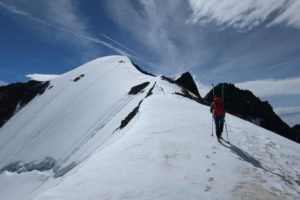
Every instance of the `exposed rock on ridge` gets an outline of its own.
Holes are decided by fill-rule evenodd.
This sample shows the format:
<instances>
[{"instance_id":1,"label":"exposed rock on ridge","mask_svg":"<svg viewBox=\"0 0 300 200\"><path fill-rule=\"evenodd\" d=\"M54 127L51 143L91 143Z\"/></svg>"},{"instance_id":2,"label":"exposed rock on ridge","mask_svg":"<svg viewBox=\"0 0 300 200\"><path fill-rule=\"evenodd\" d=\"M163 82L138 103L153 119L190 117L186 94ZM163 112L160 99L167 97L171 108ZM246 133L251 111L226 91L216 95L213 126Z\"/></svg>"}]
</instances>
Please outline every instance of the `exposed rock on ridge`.
<instances>
[{"instance_id":1,"label":"exposed rock on ridge","mask_svg":"<svg viewBox=\"0 0 300 200\"><path fill-rule=\"evenodd\" d=\"M9 85L3 86L0 87L0 106L1 104L0 111L0 127L2 127L5 123L7 121L13 116L15 112L24 106L30 101L37 95L43 93L48 86L49 82L30 81L26 83L14 83Z\"/></svg>"},{"instance_id":2,"label":"exposed rock on ridge","mask_svg":"<svg viewBox=\"0 0 300 200\"><path fill-rule=\"evenodd\" d=\"M176 81L175 79L175 83L176 83L180 85L188 90L194 94L198 97L200 98L200 95L198 89L192 76L189 72L187 72L183 73Z\"/></svg>"}]
</instances>

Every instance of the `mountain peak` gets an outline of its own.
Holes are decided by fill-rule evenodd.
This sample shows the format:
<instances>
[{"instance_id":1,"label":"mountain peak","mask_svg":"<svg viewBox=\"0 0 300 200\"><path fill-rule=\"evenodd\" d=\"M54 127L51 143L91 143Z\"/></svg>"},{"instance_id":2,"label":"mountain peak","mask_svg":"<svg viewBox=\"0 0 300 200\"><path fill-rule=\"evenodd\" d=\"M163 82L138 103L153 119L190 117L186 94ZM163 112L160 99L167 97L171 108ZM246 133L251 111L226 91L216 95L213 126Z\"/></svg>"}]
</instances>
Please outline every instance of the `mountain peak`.
<instances>
[{"instance_id":1,"label":"mountain peak","mask_svg":"<svg viewBox=\"0 0 300 200\"><path fill-rule=\"evenodd\" d=\"M189 73L191 72L186 72L182 74L179 78L175 80L176 83L182 86L197 96L197 97L201 98L201 97L196 84L191 74Z\"/></svg>"}]
</instances>

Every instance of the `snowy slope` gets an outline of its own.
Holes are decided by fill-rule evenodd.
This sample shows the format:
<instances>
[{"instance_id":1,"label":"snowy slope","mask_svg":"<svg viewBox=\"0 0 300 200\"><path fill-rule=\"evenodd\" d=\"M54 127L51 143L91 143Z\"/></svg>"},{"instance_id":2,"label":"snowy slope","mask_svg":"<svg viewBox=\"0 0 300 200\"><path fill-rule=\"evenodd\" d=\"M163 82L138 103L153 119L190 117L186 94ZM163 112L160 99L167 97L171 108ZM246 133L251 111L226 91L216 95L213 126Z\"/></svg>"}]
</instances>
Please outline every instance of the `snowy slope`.
<instances>
[{"instance_id":1,"label":"snowy slope","mask_svg":"<svg viewBox=\"0 0 300 200\"><path fill-rule=\"evenodd\" d=\"M55 176L60 176L76 165L90 155L95 149L104 144L106 140L110 138L114 131L119 126L122 119L132 110L146 94L140 94L132 96L127 94L130 91L131 87L146 81L152 81L153 77L142 74L134 68L128 58L124 57L113 56L98 59L88 63L74 70L55 78L51 81L51 85L44 94L36 98L23 108L0 129L0 168L17 161L22 161L23 165L33 162L38 164L42 162L47 158L51 158L50 161L55 160ZM6 191L7 187L0 187L0 193ZM82 76L78 81L73 81ZM152 86L150 83L148 87Z\"/></svg>"},{"instance_id":2,"label":"snowy slope","mask_svg":"<svg viewBox=\"0 0 300 200\"><path fill-rule=\"evenodd\" d=\"M142 74L134 68L128 58L119 56L112 56L98 59L53 79L49 88L43 95L37 97L21 110L0 129L0 168L21 160L19 173L5 171L0 174L0 199L149 199L300 199L300 149L299 145L280 136L230 115L226 117L230 143L217 143L215 137L211 136L212 121L208 107L173 93L181 92L181 88L160 78ZM50 170L36 170L30 171L22 170L26 163L44 163L46 157L52 165ZM137 106L141 101L138 113L124 129L117 129L124 118ZM127 95L131 88L145 82L150 82L144 91L134 95ZM147 96L152 88L152 95Z\"/></svg>"}]
</instances>

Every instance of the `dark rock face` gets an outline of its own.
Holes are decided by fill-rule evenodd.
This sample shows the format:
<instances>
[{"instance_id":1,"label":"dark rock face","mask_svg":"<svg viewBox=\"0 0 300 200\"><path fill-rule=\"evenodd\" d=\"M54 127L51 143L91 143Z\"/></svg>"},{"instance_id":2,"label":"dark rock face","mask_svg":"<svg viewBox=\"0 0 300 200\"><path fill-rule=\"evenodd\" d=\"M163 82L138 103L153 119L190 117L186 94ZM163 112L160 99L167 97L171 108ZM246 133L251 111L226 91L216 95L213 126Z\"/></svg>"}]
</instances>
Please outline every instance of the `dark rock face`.
<instances>
[{"instance_id":1,"label":"dark rock face","mask_svg":"<svg viewBox=\"0 0 300 200\"><path fill-rule=\"evenodd\" d=\"M149 97L150 96L153 94L153 90L156 85L156 82L155 82L148 92L145 98Z\"/></svg>"},{"instance_id":2,"label":"dark rock face","mask_svg":"<svg viewBox=\"0 0 300 200\"><path fill-rule=\"evenodd\" d=\"M145 99L152 95L152 92L156 84L156 81L151 88L149 90L146 95L138 104L126 117L122 120L120 126L115 130L122 129L129 124L129 123L135 116L138 113L140 106L144 100ZM147 85L150 83L148 82L145 83L149 83Z\"/></svg>"},{"instance_id":3,"label":"dark rock face","mask_svg":"<svg viewBox=\"0 0 300 200\"><path fill-rule=\"evenodd\" d=\"M185 72L176 80L174 80L168 77L162 76L162 79L167 81L173 84L176 84L191 92L197 96L200 100L201 102L203 99L201 97L197 87L194 80L192 76L189 72ZM154 76L154 75L145 71L139 66L131 61L131 62L136 69L142 73L147 75Z\"/></svg>"},{"instance_id":4,"label":"dark rock face","mask_svg":"<svg viewBox=\"0 0 300 200\"><path fill-rule=\"evenodd\" d=\"M74 79L73 78L73 82L76 82L85 76L85 74L82 74L80 75Z\"/></svg>"},{"instance_id":5,"label":"dark rock face","mask_svg":"<svg viewBox=\"0 0 300 200\"><path fill-rule=\"evenodd\" d=\"M167 81L172 84L175 84L182 88L182 92L180 93L176 92L175 94L183 96L190 99L198 102L199 103L204 103L204 99L200 96L198 89L194 81L194 80L189 72L187 72L183 74L176 80L174 80L168 77L162 76L161 79ZM188 91L196 95L198 97L195 97L189 94Z\"/></svg>"},{"instance_id":6,"label":"dark rock face","mask_svg":"<svg viewBox=\"0 0 300 200\"><path fill-rule=\"evenodd\" d=\"M143 92L143 90L151 83L149 82L145 82L138 85L134 86L133 86L129 92L128 91L128 95L135 95L141 92Z\"/></svg>"},{"instance_id":7,"label":"dark rock face","mask_svg":"<svg viewBox=\"0 0 300 200\"><path fill-rule=\"evenodd\" d=\"M189 72L186 72L184 73L174 82L178 84L179 85L180 85L185 88L189 91L196 95L196 96L200 98L200 95L197 87L195 83L193 78Z\"/></svg>"},{"instance_id":8,"label":"dark rock face","mask_svg":"<svg viewBox=\"0 0 300 200\"><path fill-rule=\"evenodd\" d=\"M300 124L296 124L298 125L293 126L293 130L299 133L300 135Z\"/></svg>"},{"instance_id":9,"label":"dark rock face","mask_svg":"<svg viewBox=\"0 0 300 200\"><path fill-rule=\"evenodd\" d=\"M197 102L198 103L203 104L203 99L198 97L196 97L188 93L188 91L184 89L183 88L181 92L175 92L176 95L179 95L189 99Z\"/></svg>"},{"instance_id":10,"label":"dark rock face","mask_svg":"<svg viewBox=\"0 0 300 200\"><path fill-rule=\"evenodd\" d=\"M148 72L147 72L140 67L140 66L136 64L131 61L132 64L137 70L146 75L149 75L154 77L156 76L152 74Z\"/></svg>"},{"instance_id":11,"label":"dark rock face","mask_svg":"<svg viewBox=\"0 0 300 200\"><path fill-rule=\"evenodd\" d=\"M300 143L300 135L298 134L277 116L270 104L266 101L262 101L251 92L247 90L242 90L238 88L231 84L224 83L224 105L226 112L256 124L260 126L299 143ZM205 104L209 106L212 101L213 93L212 89L205 97ZM222 97L222 84L218 84L214 89L214 93Z\"/></svg>"},{"instance_id":12,"label":"dark rock face","mask_svg":"<svg viewBox=\"0 0 300 200\"><path fill-rule=\"evenodd\" d=\"M176 84L178 83L174 83L176 82L174 80L170 78L165 76L161 76L161 79L167 81L172 84Z\"/></svg>"},{"instance_id":13,"label":"dark rock face","mask_svg":"<svg viewBox=\"0 0 300 200\"><path fill-rule=\"evenodd\" d=\"M0 127L2 127L5 123L7 121L12 117L15 112L17 107L23 108L22 107L24 106L30 101L38 94L42 94L48 86L49 82L28 81L30 82L24 83L16 83L0 87Z\"/></svg>"},{"instance_id":14,"label":"dark rock face","mask_svg":"<svg viewBox=\"0 0 300 200\"><path fill-rule=\"evenodd\" d=\"M138 112L141 104L143 100L141 100L137 106L121 121L121 125L120 126L118 129L123 129L126 125L127 127L127 125L135 116Z\"/></svg>"}]
</instances>

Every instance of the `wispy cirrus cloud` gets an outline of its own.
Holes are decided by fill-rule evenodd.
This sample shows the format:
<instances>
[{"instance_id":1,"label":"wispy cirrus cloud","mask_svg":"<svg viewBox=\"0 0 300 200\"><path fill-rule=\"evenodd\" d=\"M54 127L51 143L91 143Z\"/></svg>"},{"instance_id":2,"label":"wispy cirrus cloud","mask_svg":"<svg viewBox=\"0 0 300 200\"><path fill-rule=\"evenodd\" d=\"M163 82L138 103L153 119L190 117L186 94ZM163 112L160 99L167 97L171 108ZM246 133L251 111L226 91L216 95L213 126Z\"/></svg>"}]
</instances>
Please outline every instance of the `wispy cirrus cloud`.
<instances>
[{"instance_id":1,"label":"wispy cirrus cloud","mask_svg":"<svg viewBox=\"0 0 300 200\"><path fill-rule=\"evenodd\" d=\"M40 1L36 0L30 0L26 2L19 0L6 1L0 1L0 8L4 9L15 16L13 18L17 21L22 24L24 23L24 18L29 20L30 28L37 29L39 33L47 37L49 42L63 42L75 48L80 53L84 60L90 59L98 55L101 50L100 46L108 48L120 54L131 57L135 57L125 49L119 48L112 44L95 37L88 29L84 15L80 13L78 6L80 5L77 1L65 0ZM47 30L44 28L50 28L51 32ZM43 26L36 26L37 23Z\"/></svg>"},{"instance_id":2,"label":"wispy cirrus cloud","mask_svg":"<svg viewBox=\"0 0 300 200\"><path fill-rule=\"evenodd\" d=\"M0 81L0 86L8 85L7 84L7 83L3 81Z\"/></svg>"},{"instance_id":3,"label":"wispy cirrus cloud","mask_svg":"<svg viewBox=\"0 0 300 200\"><path fill-rule=\"evenodd\" d=\"M130 1L126 0L122 1L114 0L107 0L102 5L106 8L107 14L114 23L124 30L124 32L134 39L135 44L143 48L143 54L146 54L151 63L153 62L155 73L160 74L176 75L177 74L196 67L205 62L210 58L210 52L202 50L198 51L203 47L203 43L199 42L203 39L203 34L199 34L199 32L196 28L185 23L187 17L189 16L190 10L186 1L174 0L170 0L158 1L152 0Z\"/></svg>"},{"instance_id":4,"label":"wispy cirrus cloud","mask_svg":"<svg viewBox=\"0 0 300 200\"><path fill-rule=\"evenodd\" d=\"M22 75L14 71L3 68L0 68L0 73L5 75L7 77L15 77L19 79L21 79L24 77Z\"/></svg>"},{"instance_id":5,"label":"wispy cirrus cloud","mask_svg":"<svg viewBox=\"0 0 300 200\"><path fill-rule=\"evenodd\" d=\"M274 79L260 80L248 81L234 84L239 88L244 89L250 90L256 95L260 97L267 97L277 95L300 95L300 77L294 77L296 78L280 79Z\"/></svg>"},{"instance_id":6,"label":"wispy cirrus cloud","mask_svg":"<svg viewBox=\"0 0 300 200\"><path fill-rule=\"evenodd\" d=\"M291 126L293 126L297 124L300 124L300 107L298 106L294 106L296 107L280 107L274 108L275 113L276 113L285 121Z\"/></svg>"},{"instance_id":7,"label":"wispy cirrus cloud","mask_svg":"<svg viewBox=\"0 0 300 200\"><path fill-rule=\"evenodd\" d=\"M51 26L51 24L46 22L46 21L40 19L36 17L35 17L29 13L18 9L17 7L13 5L7 4L5 2L1 2L0 0L0 7L1 7L12 13L13 13L17 15L22 16L26 18L28 18L36 22L43 24L47 26Z\"/></svg>"},{"instance_id":8,"label":"wispy cirrus cloud","mask_svg":"<svg viewBox=\"0 0 300 200\"><path fill-rule=\"evenodd\" d=\"M212 0L208 1L204 0L189 0L190 5L193 11L191 16L187 22L193 24L201 24L214 23L219 26L226 27L232 27L240 30L247 31L253 28L262 24L266 24L269 26L276 24L283 24L287 26L291 26L296 28L300 28L300 16L299 12L300 8L300 2L297 0L247 0L239 1L241 0L225 0L227 1Z\"/></svg>"},{"instance_id":9,"label":"wispy cirrus cloud","mask_svg":"<svg viewBox=\"0 0 300 200\"><path fill-rule=\"evenodd\" d=\"M297 1L273 0L260 1L256 0L247 0L243 1L233 0L220 1L216 0L208 1L203 0L195 1L170 0L160 1L151 0L133 1L126 0L122 1L112 0L106 0L104 6L111 19L137 42L139 46L144 46L143 51L156 66L155 73L176 75L185 71L196 72L199 78L206 82L227 81L240 81L244 79L253 79L257 74L259 78L268 78L274 75L267 76L267 71L276 64L290 62L283 67L291 70L297 67L295 52L299 47L299 38L296 33L297 29L289 30L288 37L283 37L275 24L270 28L258 25L264 23L271 24L270 18L276 10L280 14L291 13L290 9L298 5ZM280 69L275 69L276 77L289 77L288 69L282 74ZM245 32L239 30L255 29L257 31ZM223 28L228 26L237 28L228 30ZM208 26L198 26L197 23L204 23ZM263 73L258 75L258 71Z\"/></svg>"},{"instance_id":10,"label":"wispy cirrus cloud","mask_svg":"<svg viewBox=\"0 0 300 200\"><path fill-rule=\"evenodd\" d=\"M100 33L98 34L110 41L118 45L119 46L120 46L128 51L134 55L141 59L143 56L138 53L137 52L133 50L121 43L102 33Z\"/></svg>"},{"instance_id":11,"label":"wispy cirrus cloud","mask_svg":"<svg viewBox=\"0 0 300 200\"><path fill-rule=\"evenodd\" d=\"M278 107L274 109L274 110L277 114L282 116L295 115L300 115L300 107L298 106L294 106L296 107ZM300 124L300 119L299 122Z\"/></svg>"},{"instance_id":12,"label":"wispy cirrus cloud","mask_svg":"<svg viewBox=\"0 0 300 200\"><path fill-rule=\"evenodd\" d=\"M300 16L299 12L300 6L300 1L296 0L292 1L289 1L289 6L287 6L285 10L281 12L281 14L274 19L271 23L270 25L279 24L283 23L287 25L287 26L291 26L300 29Z\"/></svg>"},{"instance_id":13,"label":"wispy cirrus cloud","mask_svg":"<svg viewBox=\"0 0 300 200\"><path fill-rule=\"evenodd\" d=\"M13 1L2 0L0 3L0 8L2 7L4 9L10 14L9 16L22 26L24 26L35 32L37 34L44 37L48 43L58 43L58 44L62 42L69 45L71 47L77 49L84 49L82 57L88 57L92 54L96 54L97 50L96 46L91 42L87 40L82 39L78 39L78 35L90 35L85 24L85 19L78 10L76 3L73 3L69 0L55 0L51 1L47 0L46 1L30 0L25 2L20 0L11 0Z\"/></svg>"}]
</instances>

